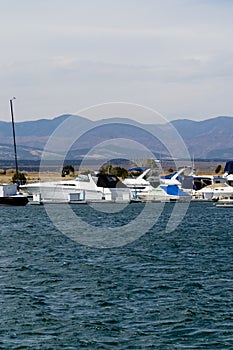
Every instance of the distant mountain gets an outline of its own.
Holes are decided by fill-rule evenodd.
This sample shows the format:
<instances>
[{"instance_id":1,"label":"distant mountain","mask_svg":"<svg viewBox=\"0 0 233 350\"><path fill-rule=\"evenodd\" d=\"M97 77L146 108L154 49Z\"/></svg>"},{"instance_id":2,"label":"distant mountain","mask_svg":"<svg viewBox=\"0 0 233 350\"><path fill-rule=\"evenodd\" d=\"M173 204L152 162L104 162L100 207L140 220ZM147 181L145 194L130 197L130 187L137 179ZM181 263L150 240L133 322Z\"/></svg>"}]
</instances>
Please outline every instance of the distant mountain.
<instances>
[{"instance_id":1,"label":"distant mountain","mask_svg":"<svg viewBox=\"0 0 233 350\"><path fill-rule=\"evenodd\" d=\"M186 144L191 155L194 154L196 158L211 159L233 159L233 117L228 117L222 116L202 121L180 120L173 121L172 123L175 127L184 140Z\"/></svg>"},{"instance_id":2,"label":"distant mountain","mask_svg":"<svg viewBox=\"0 0 233 350\"><path fill-rule=\"evenodd\" d=\"M67 156L71 159L77 159L82 157L88 153L95 145L102 145L97 148L97 153L93 153L90 157L102 157L104 154L110 157L119 157L124 156L124 150L121 146L122 141L115 141L112 139L128 139L130 138L136 142L134 147L137 148L136 143L143 145L149 149L154 153L163 157L169 156L165 147L152 135L154 130L166 136L167 128L166 124L152 125L142 124L129 119L115 118L105 120L105 125L100 121L95 122L83 117L66 114L57 117L53 119L43 119L32 121L19 122L15 124L17 148L19 159L39 160L47 141L56 128L69 118L71 129L74 120L76 125L80 126L80 130L90 130L83 135L72 145ZM191 156L201 159L233 159L233 117L216 117L202 121L194 121L185 119L172 121L171 124L175 127L187 146ZM14 155L12 141L12 127L10 122L0 122L0 159L14 159ZM110 139L113 140L111 146L104 146L104 142ZM65 136L68 140L69 135L65 135L63 140L62 136L58 143L62 145L65 140ZM57 149L54 152L54 157L59 156L61 150ZM138 157L142 157L143 153L139 146L138 151ZM128 150L128 157L132 152L131 145Z\"/></svg>"}]
</instances>

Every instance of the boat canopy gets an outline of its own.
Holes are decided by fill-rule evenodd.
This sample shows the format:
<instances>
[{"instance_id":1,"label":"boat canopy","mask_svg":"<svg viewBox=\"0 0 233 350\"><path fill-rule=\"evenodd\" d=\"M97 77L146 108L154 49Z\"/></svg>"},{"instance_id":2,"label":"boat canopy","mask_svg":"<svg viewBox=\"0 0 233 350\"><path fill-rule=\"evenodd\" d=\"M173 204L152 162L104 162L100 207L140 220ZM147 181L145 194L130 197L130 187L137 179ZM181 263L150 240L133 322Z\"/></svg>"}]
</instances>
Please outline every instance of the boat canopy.
<instances>
[{"instance_id":1,"label":"boat canopy","mask_svg":"<svg viewBox=\"0 0 233 350\"><path fill-rule=\"evenodd\" d=\"M132 172L136 171L143 172L148 169L150 168L147 167L136 167L128 169L128 172Z\"/></svg>"},{"instance_id":2,"label":"boat canopy","mask_svg":"<svg viewBox=\"0 0 233 350\"><path fill-rule=\"evenodd\" d=\"M233 174L233 161L227 161L225 165L224 172L227 172L229 174Z\"/></svg>"},{"instance_id":3,"label":"boat canopy","mask_svg":"<svg viewBox=\"0 0 233 350\"><path fill-rule=\"evenodd\" d=\"M169 195L180 196L189 196L188 194L176 185L172 185L164 186L161 185L160 187Z\"/></svg>"},{"instance_id":4,"label":"boat canopy","mask_svg":"<svg viewBox=\"0 0 233 350\"><path fill-rule=\"evenodd\" d=\"M101 174L98 175L97 185L98 187L111 188L127 188L127 186L122 183L115 175Z\"/></svg>"},{"instance_id":5,"label":"boat canopy","mask_svg":"<svg viewBox=\"0 0 233 350\"><path fill-rule=\"evenodd\" d=\"M166 175L161 176L162 179L170 179L177 174L177 172L173 172L173 173Z\"/></svg>"}]
</instances>

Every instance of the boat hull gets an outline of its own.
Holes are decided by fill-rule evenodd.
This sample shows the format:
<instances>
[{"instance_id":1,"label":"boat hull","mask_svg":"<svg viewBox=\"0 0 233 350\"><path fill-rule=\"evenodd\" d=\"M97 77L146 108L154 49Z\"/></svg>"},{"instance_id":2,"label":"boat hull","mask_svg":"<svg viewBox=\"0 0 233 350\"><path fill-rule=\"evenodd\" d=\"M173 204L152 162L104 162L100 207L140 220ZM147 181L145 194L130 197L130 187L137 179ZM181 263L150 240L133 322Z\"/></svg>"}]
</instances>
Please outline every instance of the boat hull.
<instances>
[{"instance_id":1,"label":"boat hull","mask_svg":"<svg viewBox=\"0 0 233 350\"><path fill-rule=\"evenodd\" d=\"M221 203L217 204L216 203L215 207L220 208L233 208L233 204L224 203L220 204Z\"/></svg>"},{"instance_id":2,"label":"boat hull","mask_svg":"<svg viewBox=\"0 0 233 350\"><path fill-rule=\"evenodd\" d=\"M15 195L17 196L1 197L0 198L0 205L3 206L25 206L28 202L28 198L25 196L20 196Z\"/></svg>"}]
</instances>

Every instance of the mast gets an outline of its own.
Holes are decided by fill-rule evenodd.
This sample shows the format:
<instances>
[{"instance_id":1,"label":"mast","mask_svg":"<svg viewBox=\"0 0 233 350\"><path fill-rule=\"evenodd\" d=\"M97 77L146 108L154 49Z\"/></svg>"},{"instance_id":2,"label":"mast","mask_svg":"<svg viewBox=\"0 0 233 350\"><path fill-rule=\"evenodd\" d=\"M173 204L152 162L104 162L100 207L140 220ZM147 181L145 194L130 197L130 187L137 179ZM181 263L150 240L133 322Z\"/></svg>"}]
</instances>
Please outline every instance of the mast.
<instances>
[{"instance_id":1,"label":"mast","mask_svg":"<svg viewBox=\"0 0 233 350\"><path fill-rule=\"evenodd\" d=\"M19 176L18 165L17 154L16 143L15 132L14 121L13 104L13 100L17 98L13 97L14 98L10 99L10 106L12 122L13 139L14 145L14 155L15 159L16 175L16 181L18 184L19 180Z\"/></svg>"}]
</instances>

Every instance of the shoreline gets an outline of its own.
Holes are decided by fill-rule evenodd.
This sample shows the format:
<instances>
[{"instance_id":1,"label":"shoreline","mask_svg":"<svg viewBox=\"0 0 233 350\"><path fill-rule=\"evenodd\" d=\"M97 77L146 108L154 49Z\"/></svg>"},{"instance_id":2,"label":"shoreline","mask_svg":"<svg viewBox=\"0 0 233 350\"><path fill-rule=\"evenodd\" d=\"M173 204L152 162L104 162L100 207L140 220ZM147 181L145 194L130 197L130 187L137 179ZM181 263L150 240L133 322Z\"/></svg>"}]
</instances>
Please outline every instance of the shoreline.
<instances>
[{"instance_id":1,"label":"shoreline","mask_svg":"<svg viewBox=\"0 0 233 350\"><path fill-rule=\"evenodd\" d=\"M33 182L46 181L50 181L69 180L75 178L80 173L84 171L84 168L80 172L75 166L75 173L71 175L67 175L64 177L61 176L61 171L56 170L51 170L51 166L46 170L39 172L39 170L35 171L27 169L27 167L23 166L19 168L19 172L21 172L25 174L28 183ZM216 167L220 164L224 170L225 162L218 162L208 161L210 162L203 161L195 162L195 175L222 175L223 171L216 174L215 171ZM0 184L5 183L9 183L12 181L12 177L15 172L13 168L4 169L3 167L0 167ZM97 168L93 166L90 166L89 169L86 169L85 172L91 172L97 170ZM168 173L169 165L171 168L171 164L167 163L166 168L162 168L164 173ZM182 167L182 163L180 160L180 167ZM6 173L4 174L4 170Z\"/></svg>"}]
</instances>

